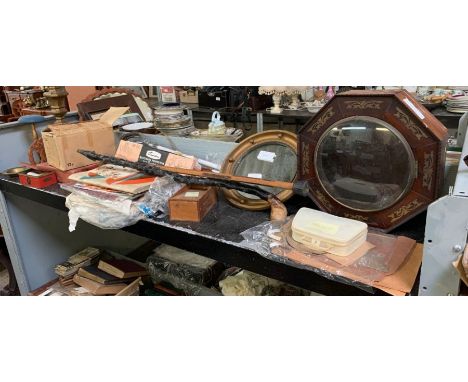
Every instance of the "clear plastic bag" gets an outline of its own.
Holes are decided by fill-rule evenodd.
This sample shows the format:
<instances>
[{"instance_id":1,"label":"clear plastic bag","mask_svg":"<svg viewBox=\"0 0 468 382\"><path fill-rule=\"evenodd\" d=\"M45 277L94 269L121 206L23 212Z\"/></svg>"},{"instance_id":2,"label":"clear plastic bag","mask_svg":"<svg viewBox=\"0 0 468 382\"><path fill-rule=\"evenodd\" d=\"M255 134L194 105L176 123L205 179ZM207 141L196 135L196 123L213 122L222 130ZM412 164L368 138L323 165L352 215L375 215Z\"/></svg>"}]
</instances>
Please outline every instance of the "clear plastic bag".
<instances>
[{"instance_id":1,"label":"clear plastic bag","mask_svg":"<svg viewBox=\"0 0 468 382\"><path fill-rule=\"evenodd\" d=\"M281 229L287 221L267 221L265 222L246 230L241 233L243 240L240 244L251 249L265 257L277 257L271 250L282 245L282 240Z\"/></svg>"},{"instance_id":2,"label":"clear plastic bag","mask_svg":"<svg viewBox=\"0 0 468 382\"><path fill-rule=\"evenodd\" d=\"M395 272L404 260L405 259L400 257L405 254L395 250L398 243L398 237L378 232L369 231L367 241L374 245L375 247L370 249L366 254L357 260L357 265L366 267L376 269L386 274L391 274Z\"/></svg>"},{"instance_id":3,"label":"clear plastic bag","mask_svg":"<svg viewBox=\"0 0 468 382\"><path fill-rule=\"evenodd\" d=\"M110 208L114 207L119 208L117 203L125 203L130 204L130 202L126 202L133 200L134 196L116 191L107 190L97 186L90 185L79 183L61 183L60 186L63 189L72 193L93 199L100 203L105 204Z\"/></svg>"},{"instance_id":4,"label":"clear plastic bag","mask_svg":"<svg viewBox=\"0 0 468 382\"><path fill-rule=\"evenodd\" d=\"M365 251L354 261L348 264L328 254L316 253L297 243L292 245L290 230L292 217L289 217L285 222L272 222L268 221L240 233L244 239L240 244L272 260L312 271L326 278L355 286L368 291L372 291L372 287L375 282L396 271L406 258L414 244L414 240L402 237L387 235L377 232L369 232L367 241L373 247Z\"/></svg>"},{"instance_id":5,"label":"clear plastic bag","mask_svg":"<svg viewBox=\"0 0 468 382\"><path fill-rule=\"evenodd\" d=\"M156 178L143 198L137 205L140 211L150 218L160 217L168 214L168 200L184 186L184 184L177 182L170 176L165 176L160 178Z\"/></svg>"},{"instance_id":6,"label":"clear plastic bag","mask_svg":"<svg viewBox=\"0 0 468 382\"><path fill-rule=\"evenodd\" d=\"M118 229L135 224L139 220L141 220L144 216L131 199L127 199L118 201L111 201L83 193L72 192L66 199L65 205L69 208L69 231L73 232L79 219L83 220L102 229Z\"/></svg>"}]
</instances>

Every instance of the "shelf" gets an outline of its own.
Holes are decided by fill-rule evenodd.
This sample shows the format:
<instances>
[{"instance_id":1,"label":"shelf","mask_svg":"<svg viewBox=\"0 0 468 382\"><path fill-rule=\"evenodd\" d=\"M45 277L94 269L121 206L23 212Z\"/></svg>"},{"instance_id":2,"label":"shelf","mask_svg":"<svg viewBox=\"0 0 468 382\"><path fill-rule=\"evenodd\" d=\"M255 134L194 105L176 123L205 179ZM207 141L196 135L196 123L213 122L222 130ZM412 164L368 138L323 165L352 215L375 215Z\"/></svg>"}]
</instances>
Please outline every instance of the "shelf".
<instances>
[{"instance_id":1,"label":"shelf","mask_svg":"<svg viewBox=\"0 0 468 382\"><path fill-rule=\"evenodd\" d=\"M185 249L230 265L235 266L307 289L318 293L330 295L368 295L369 286L364 290L354 286L329 280L312 271L298 268L292 266L267 259L254 251L241 245L242 238L239 233L246 229L266 221L268 217L268 212L253 212L241 210L230 205L221 199L217 205L201 223L172 223L165 219L154 221L140 221L135 225L124 228L123 231ZM0 176L0 189L6 196L10 194L42 204L64 212L68 211L65 205L65 198L68 193L56 185L44 190L35 189L23 186L16 181ZM307 200L299 197L299 202L288 203L289 212L294 213ZM386 294L374 288L373 294L379 295ZM101 230L96 227L96 235Z\"/></svg>"}]
</instances>

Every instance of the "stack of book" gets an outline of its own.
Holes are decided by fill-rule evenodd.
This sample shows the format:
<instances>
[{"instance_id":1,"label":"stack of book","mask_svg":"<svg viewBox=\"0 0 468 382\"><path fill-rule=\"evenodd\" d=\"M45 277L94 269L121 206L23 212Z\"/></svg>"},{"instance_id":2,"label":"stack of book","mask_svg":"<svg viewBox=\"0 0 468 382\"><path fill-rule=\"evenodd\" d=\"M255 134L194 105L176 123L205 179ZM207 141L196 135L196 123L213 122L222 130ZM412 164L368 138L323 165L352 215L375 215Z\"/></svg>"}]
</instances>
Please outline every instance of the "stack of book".
<instances>
[{"instance_id":1,"label":"stack of book","mask_svg":"<svg viewBox=\"0 0 468 382\"><path fill-rule=\"evenodd\" d=\"M69 176L69 180L88 185L90 190L95 190L96 188L103 190L108 190L110 195L119 195L126 194L136 196L138 196L147 191L156 177L150 176L133 169L115 165L106 164L92 170L75 173Z\"/></svg>"},{"instance_id":2,"label":"stack of book","mask_svg":"<svg viewBox=\"0 0 468 382\"><path fill-rule=\"evenodd\" d=\"M134 262L124 259L115 259L103 260L101 259L97 265L90 265L80 268L73 278L73 282L85 289L92 295L117 295L122 293L128 286L133 284L139 278L148 274L145 268Z\"/></svg>"},{"instance_id":3,"label":"stack of book","mask_svg":"<svg viewBox=\"0 0 468 382\"><path fill-rule=\"evenodd\" d=\"M58 275L60 284L63 286L68 286L73 284L73 277L78 271L82 267L87 266L94 262L98 261L101 252L98 248L88 247L73 255L66 261L55 266L54 271Z\"/></svg>"},{"instance_id":4,"label":"stack of book","mask_svg":"<svg viewBox=\"0 0 468 382\"><path fill-rule=\"evenodd\" d=\"M142 266L130 260L124 259L117 259L108 255L104 255L99 249L89 247L72 256L66 261L57 265L54 270L59 277L59 281L55 287L50 287L59 295L138 295L141 277L148 275L147 270ZM47 293L43 295L51 295Z\"/></svg>"}]
</instances>

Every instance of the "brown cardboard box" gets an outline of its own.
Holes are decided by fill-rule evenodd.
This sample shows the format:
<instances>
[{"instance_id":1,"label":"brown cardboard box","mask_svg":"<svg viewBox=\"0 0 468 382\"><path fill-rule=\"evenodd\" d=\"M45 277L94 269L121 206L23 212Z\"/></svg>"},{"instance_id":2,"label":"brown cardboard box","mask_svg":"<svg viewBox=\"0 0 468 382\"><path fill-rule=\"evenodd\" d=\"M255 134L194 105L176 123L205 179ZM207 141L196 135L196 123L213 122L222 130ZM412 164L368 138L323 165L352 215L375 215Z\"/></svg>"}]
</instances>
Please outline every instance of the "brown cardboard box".
<instances>
[{"instance_id":1,"label":"brown cardboard box","mask_svg":"<svg viewBox=\"0 0 468 382\"><path fill-rule=\"evenodd\" d=\"M103 114L99 120L82 122L75 124L57 124L49 126L51 131L43 132L42 135L48 163L54 167L64 171L88 165L94 163L77 152L78 149L90 150L95 151L100 154L110 155L114 155L115 151L115 143L112 123L127 111L129 107L111 107L108 111Z\"/></svg>"}]
</instances>

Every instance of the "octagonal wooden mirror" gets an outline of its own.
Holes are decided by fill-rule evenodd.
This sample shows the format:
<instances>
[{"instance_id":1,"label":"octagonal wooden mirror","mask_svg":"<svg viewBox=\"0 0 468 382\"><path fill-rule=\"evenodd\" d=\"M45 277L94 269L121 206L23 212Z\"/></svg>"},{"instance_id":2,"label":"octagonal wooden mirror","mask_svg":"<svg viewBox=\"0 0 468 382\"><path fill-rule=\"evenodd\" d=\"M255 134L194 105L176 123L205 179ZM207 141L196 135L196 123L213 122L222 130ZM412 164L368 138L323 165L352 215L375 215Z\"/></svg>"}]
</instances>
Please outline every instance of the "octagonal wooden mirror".
<instances>
[{"instance_id":1,"label":"octagonal wooden mirror","mask_svg":"<svg viewBox=\"0 0 468 382\"><path fill-rule=\"evenodd\" d=\"M299 132L299 179L308 181L309 195L322 210L338 215L363 221L374 227L389 231L424 210L438 195L443 177L447 131L445 127L409 93L403 91L352 91L339 94L330 100Z\"/></svg>"}]
</instances>

